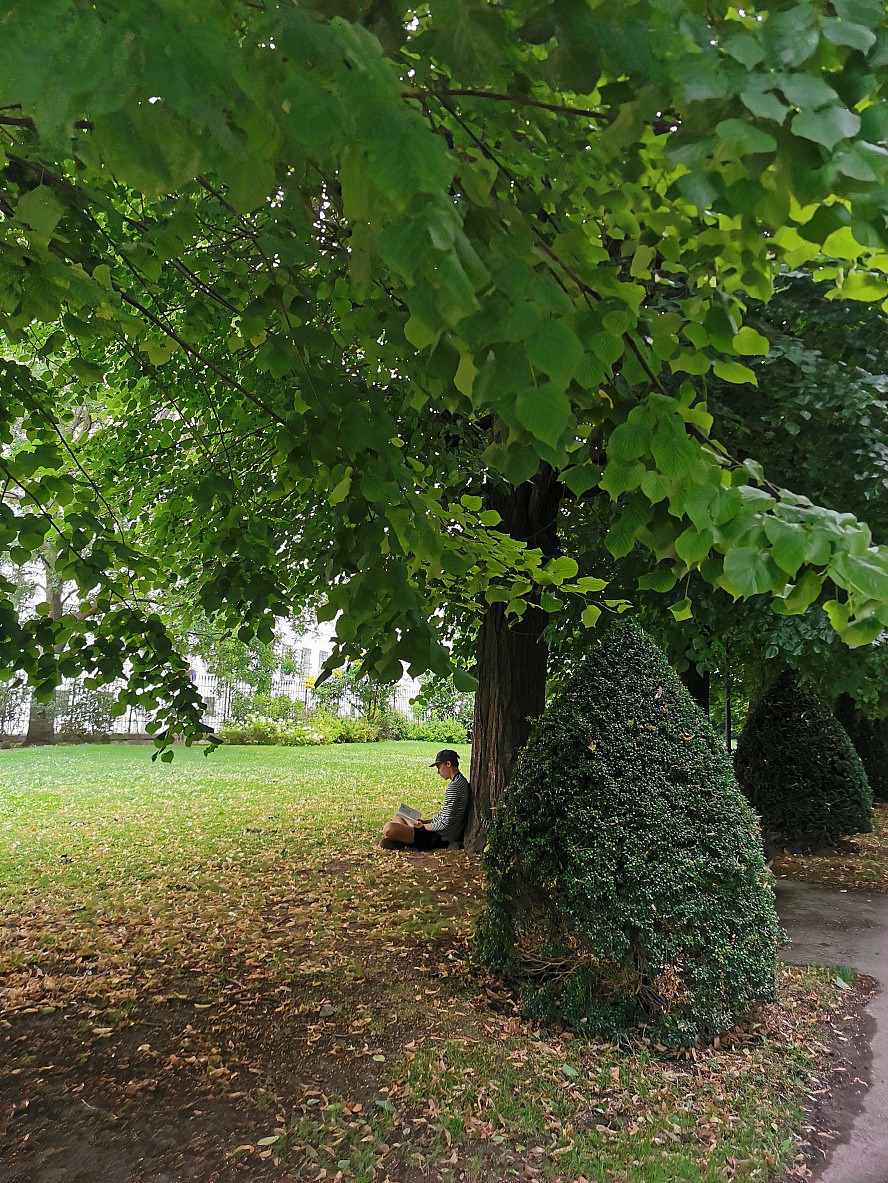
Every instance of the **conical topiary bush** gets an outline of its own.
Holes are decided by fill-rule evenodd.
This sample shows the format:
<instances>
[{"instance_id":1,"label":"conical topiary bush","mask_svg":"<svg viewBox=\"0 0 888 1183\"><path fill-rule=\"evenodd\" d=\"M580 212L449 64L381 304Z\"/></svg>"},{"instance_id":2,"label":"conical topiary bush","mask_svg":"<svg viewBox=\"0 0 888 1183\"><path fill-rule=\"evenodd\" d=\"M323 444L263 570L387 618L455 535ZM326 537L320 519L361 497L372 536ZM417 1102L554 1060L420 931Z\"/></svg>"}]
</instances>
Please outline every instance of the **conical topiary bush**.
<instances>
[{"instance_id":1,"label":"conical topiary bush","mask_svg":"<svg viewBox=\"0 0 888 1183\"><path fill-rule=\"evenodd\" d=\"M888 719L870 719L855 708L852 700L846 696L841 697L835 711L836 717L848 735L863 765L875 802L888 803Z\"/></svg>"},{"instance_id":2,"label":"conical topiary bush","mask_svg":"<svg viewBox=\"0 0 888 1183\"><path fill-rule=\"evenodd\" d=\"M772 833L779 844L799 848L872 829L872 795L862 763L842 726L815 695L799 688L791 671L785 671L750 713L735 754L735 767L740 787L761 817L762 828Z\"/></svg>"},{"instance_id":3,"label":"conical topiary bush","mask_svg":"<svg viewBox=\"0 0 888 1183\"><path fill-rule=\"evenodd\" d=\"M561 1019L611 1037L637 1024L647 1024L658 1037L673 1044L714 1037L740 1019L755 1001L773 998L779 930L755 817L739 791L723 745L664 657L634 624L621 624L607 633L536 724L492 822L485 859L488 878L487 905L479 921L478 950L482 961L521 985L526 1013L548 1020Z\"/></svg>"}]
</instances>

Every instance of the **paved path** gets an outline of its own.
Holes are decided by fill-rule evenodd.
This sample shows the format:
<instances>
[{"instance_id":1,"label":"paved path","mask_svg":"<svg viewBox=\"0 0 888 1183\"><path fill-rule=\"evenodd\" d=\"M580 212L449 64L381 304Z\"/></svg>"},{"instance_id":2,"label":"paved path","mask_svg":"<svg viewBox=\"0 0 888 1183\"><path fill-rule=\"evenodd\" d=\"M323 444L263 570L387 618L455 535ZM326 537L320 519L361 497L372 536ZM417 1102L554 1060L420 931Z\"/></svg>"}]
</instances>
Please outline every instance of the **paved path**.
<instances>
[{"instance_id":1,"label":"paved path","mask_svg":"<svg viewBox=\"0 0 888 1183\"><path fill-rule=\"evenodd\" d=\"M865 1097L863 1111L855 1118L849 1140L837 1145L818 1183L888 1183L888 894L823 888L781 879L776 881L777 908L782 923L792 939L792 946L782 954L787 961L803 964L845 965L878 980L879 990L867 1007L876 1024L872 1042L872 1084Z\"/></svg>"}]
</instances>

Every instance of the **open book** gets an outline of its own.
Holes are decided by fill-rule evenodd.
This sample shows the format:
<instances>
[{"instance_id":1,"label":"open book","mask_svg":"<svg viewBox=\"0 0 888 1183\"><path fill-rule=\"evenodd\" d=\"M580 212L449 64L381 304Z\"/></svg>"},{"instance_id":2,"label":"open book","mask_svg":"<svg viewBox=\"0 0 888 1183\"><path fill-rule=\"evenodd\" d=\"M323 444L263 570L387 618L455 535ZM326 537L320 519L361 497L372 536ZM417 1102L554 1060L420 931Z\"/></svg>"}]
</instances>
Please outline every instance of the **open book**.
<instances>
[{"instance_id":1,"label":"open book","mask_svg":"<svg viewBox=\"0 0 888 1183\"><path fill-rule=\"evenodd\" d=\"M408 805L402 803L398 809L396 815L411 824L421 819L421 813Z\"/></svg>"}]
</instances>

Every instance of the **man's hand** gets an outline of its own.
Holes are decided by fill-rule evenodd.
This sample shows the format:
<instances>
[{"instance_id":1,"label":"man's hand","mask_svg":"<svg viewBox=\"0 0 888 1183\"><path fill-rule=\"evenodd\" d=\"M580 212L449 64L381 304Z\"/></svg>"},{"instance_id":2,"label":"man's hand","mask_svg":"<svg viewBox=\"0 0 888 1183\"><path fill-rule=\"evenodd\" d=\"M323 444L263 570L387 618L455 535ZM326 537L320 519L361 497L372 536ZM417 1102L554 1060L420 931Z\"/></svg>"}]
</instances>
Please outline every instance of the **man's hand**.
<instances>
[{"instance_id":1,"label":"man's hand","mask_svg":"<svg viewBox=\"0 0 888 1183\"><path fill-rule=\"evenodd\" d=\"M425 828L425 823L421 820L416 820L412 823L415 829Z\"/></svg>"}]
</instances>

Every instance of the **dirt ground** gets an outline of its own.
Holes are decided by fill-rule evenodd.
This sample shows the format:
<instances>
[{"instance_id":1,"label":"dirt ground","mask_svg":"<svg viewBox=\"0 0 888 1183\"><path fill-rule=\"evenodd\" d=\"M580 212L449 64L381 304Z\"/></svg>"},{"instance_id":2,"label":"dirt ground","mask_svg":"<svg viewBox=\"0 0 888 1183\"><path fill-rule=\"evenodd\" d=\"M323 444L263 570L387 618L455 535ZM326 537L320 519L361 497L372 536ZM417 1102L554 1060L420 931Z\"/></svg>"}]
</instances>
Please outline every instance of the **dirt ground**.
<instances>
[{"instance_id":1,"label":"dirt ground","mask_svg":"<svg viewBox=\"0 0 888 1183\"><path fill-rule=\"evenodd\" d=\"M353 1176L321 1165L321 1140L355 1149L370 1138L368 1115L398 1111L383 1144L374 1141L386 1164L377 1174L378 1183L421 1183L445 1178L502 1183L501 1165L491 1146L491 1168L428 1167L427 1153L433 1137L421 1099L399 1091L392 1065L408 1048L411 1055L446 1037L448 1012L471 1010L480 1033L515 1021L515 999L460 976L467 949L465 933L414 934L395 942L353 922L351 931L300 945L299 926L287 930L293 908L284 901L264 911L265 939L285 942L295 965L291 975L257 970L262 935L216 972L183 972L188 950L182 946L155 960L145 946L132 963L109 973L102 956L59 944L41 954L39 930L29 941L27 963L2 981L4 1010L0 1016L0 1183L236 1183L333 1183ZM859 1084L866 1076L865 990L850 990L826 1037L832 1050L822 1058L827 1082L812 1096L807 1135L810 1164L815 1168L831 1141L841 1137L857 1113ZM442 892L434 909L439 912L464 874L457 863L412 857L408 869L425 886ZM365 870L354 863L328 867L330 876L353 874L357 884ZM411 899L402 868L393 865L392 884L407 893L389 907ZM336 1109L335 1128L326 1132L316 1116ZM540 1177L539 1160L529 1160L523 1165L527 1180ZM335 919L337 905L320 901L314 912ZM309 958L334 972L299 973ZM787 1177L810 1180L810 1172Z\"/></svg>"},{"instance_id":2,"label":"dirt ground","mask_svg":"<svg viewBox=\"0 0 888 1183\"><path fill-rule=\"evenodd\" d=\"M295 1000L292 995L246 996L229 983L219 1006L195 1002L186 980L167 1002L140 1009L136 1022L112 1029L100 1025L108 1017L64 1013L24 1015L0 1022L0 1183L223 1183L248 1178L259 1183L308 1179L305 1166L294 1173L276 1164L261 1139L269 1139L301 1110L310 1114L313 1098L347 1095L357 1118L384 1096L385 1065L403 1039L422 1034L401 1022L397 1034L350 1034L335 1017L347 1000L339 994L335 1008L320 998ZM404 967L402 980L424 984L425 974ZM363 991L353 986L346 1006L352 1013ZM413 1174L408 1163L399 1165L398 1183Z\"/></svg>"}]
</instances>

